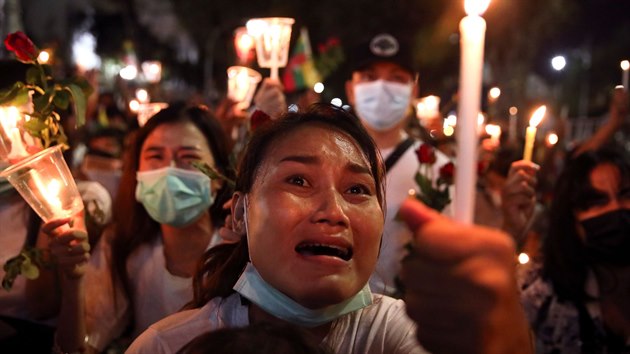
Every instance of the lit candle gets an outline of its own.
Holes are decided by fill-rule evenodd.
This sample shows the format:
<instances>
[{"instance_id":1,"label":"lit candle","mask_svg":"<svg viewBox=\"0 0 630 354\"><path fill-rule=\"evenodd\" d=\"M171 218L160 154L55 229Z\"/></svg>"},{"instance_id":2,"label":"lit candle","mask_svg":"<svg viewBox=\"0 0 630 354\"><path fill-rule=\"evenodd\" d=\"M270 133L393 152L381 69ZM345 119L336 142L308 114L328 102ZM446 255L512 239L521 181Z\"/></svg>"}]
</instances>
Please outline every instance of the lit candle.
<instances>
[{"instance_id":1,"label":"lit candle","mask_svg":"<svg viewBox=\"0 0 630 354\"><path fill-rule=\"evenodd\" d=\"M291 33L291 29L294 19L290 18L260 18L249 20L246 25L249 34L255 39L256 45L257 58L259 66L265 68L270 68L271 71L270 78L274 80L279 80L278 68L286 66L288 58L288 52Z\"/></svg>"},{"instance_id":2,"label":"lit candle","mask_svg":"<svg viewBox=\"0 0 630 354\"><path fill-rule=\"evenodd\" d=\"M627 60L623 60L620 64L622 71L622 84L626 91L630 90L629 89L629 80L630 62Z\"/></svg>"},{"instance_id":3,"label":"lit candle","mask_svg":"<svg viewBox=\"0 0 630 354\"><path fill-rule=\"evenodd\" d=\"M17 160L29 155L23 143L21 133L17 125L20 113L16 107L11 106L2 109L0 112L0 121L7 137L11 143L10 151L7 157L10 160Z\"/></svg>"},{"instance_id":4,"label":"lit candle","mask_svg":"<svg viewBox=\"0 0 630 354\"><path fill-rule=\"evenodd\" d=\"M501 127L499 125L491 124L487 124L485 128L487 134L490 135L491 143L492 141L493 146L498 146L500 143L500 138L502 131L501 132Z\"/></svg>"},{"instance_id":5,"label":"lit candle","mask_svg":"<svg viewBox=\"0 0 630 354\"><path fill-rule=\"evenodd\" d=\"M461 50L458 119L456 134L458 143L457 148L457 172L455 178L454 216L456 220L469 224L473 221L475 190L477 175L477 117L480 111L481 89L483 65L483 54L486 24L484 19L480 16L488 7L490 0L465 0L464 5L467 15L460 23L461 40L460 45Z\"/></svg>"},{"instance_id":6,"label":"lit candle","mask_svg":"<svg viewBox=\"0 0 630 354\"><path fill-rule=\"evenodd\" d=\"M523 159L527 161L531 161L532 153L536 135L537 127L542 120L546 112L546 106L542 105L536 110L529 121L529 125L526 131L526 137L524 151Z\"/></svg>"},{"instance_id":7,"label":"lit candle","mask_svg":"<svg viewBox=\"0 0 630 354\"><path fill-rule=\"evenodd\" d=\"M51 214L58 217L63 215L63 211L62 204L59 194L61 190L61 185L59 181L55 179L51 179L47 185L43 182L40 176L37 172L33 170L32 175L32 180L35 186L35 189L40 192L44 200L48 203Z\"/></svg>"}]
</instances>

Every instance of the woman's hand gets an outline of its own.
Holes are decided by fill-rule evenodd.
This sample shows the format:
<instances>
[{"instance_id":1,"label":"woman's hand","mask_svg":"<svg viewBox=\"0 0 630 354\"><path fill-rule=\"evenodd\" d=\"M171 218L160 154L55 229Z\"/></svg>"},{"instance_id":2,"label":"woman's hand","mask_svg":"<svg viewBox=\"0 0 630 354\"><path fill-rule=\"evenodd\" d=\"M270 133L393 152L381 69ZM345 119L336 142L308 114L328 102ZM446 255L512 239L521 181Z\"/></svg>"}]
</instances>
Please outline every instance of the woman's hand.
<instances>
[{"instance_id":1,"label":"woman's hand","mask_svg":"<svg viewBox=\"0 0 630 354\"><path fill-rule=\"evenodd\" d=\"M265 78L262 83L254 98L254 103L257 109L265 113L273 119L275 119L282 115L287 109L286 98L283 91L284 87L280 82L269 78Z\"/></svg>"},{"instance_id":2,"label":"woman's hand","mask_svg":"<svg viewBox=\"0 0 630 354\"><path fill-rule=\"evenodd\" d=\"M506 234L494 229L459 224L430 210L414 199L407 199L398 213L414 232L414 251L403 263L402 279L405 287L404 298L409 316L417 323L417 337L422 346L433 353L487 353L491 354L532 353L527 322L520 304L515 277L514 243Z\"/></svg>"},{"instance_id":3,"label":"woman's hand","mask_svg":"<svg viewBox=\"0 0 630 354\"><path fill-rule=\"evenodd\" d=\"M521 160L513 163L510 168L506 182L501 191L501 207L503 215L503 230L511 234L517 242L521 242L525 234L527 227L530 223L534 213L536 202L536 189L537 181L536 174L540 167L536 164L529 161Z\"/></svg>"},{"instance_id":4,"label":"woman's hand","mask_svg":"<svg viewBox=\"0 0 630 354\"><path fill-rule=\"evenodd\" d=\"M43 224L42 231L50 237L48 246L53 257L61 273L68 278L74 279L82 277L85 271L85 267L89 259L89 255L90 247L88 239L88 234L79 222L71 223L74 219L70 217L68 218L56 219Z\"/></svg>"}]
</instances>

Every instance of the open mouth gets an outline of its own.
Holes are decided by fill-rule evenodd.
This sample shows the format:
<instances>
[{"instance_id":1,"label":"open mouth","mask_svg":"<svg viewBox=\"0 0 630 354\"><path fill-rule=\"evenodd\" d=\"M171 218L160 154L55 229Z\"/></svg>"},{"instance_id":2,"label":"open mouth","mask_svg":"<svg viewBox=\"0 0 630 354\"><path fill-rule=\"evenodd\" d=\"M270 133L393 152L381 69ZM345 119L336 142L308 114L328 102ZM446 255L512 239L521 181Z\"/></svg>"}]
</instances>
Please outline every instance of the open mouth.
<instances>
[{"instance_id":1,"label":"open mouth","mask_svg":"<svg viewBox=\"0 0 630 354\"><path fill-rule=\"evenodd\" d=\"M296 246L295 251L302 255L309 256L330 256L339 258L345 261L348 261L352 258L353 252L351 247L347 247L349 248L333 245L328 244L310 243L303 243Z\"/></svg>"}]
</instances>

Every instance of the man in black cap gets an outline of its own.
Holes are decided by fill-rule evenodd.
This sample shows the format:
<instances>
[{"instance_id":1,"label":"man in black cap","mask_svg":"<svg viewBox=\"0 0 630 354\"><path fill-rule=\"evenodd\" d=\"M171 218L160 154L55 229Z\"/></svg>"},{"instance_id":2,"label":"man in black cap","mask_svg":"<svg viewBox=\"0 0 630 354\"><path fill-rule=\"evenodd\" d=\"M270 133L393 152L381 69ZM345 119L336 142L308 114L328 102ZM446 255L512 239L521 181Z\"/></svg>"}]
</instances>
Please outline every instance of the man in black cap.
<instances>
[{"instance_id":1,"label":"man in black cap","mask_svg":"<svg viewBox=\"0 0 630 354\"><path fill-rule=\"evenodd\" d=\"M410 46L402 45L394 35L387 33L380 33L356 48L350 55L350 62L352 66L352 77L346 84L346 92L348 100L365 127L375 141L385 161L387 170L386 191L387 213L382 244L376 270L370 280L370 287L374 292L397 296L397 290L395 279L400 270L400 263L406 254L405 246L411 241L412 233L402 222L394 219L401 204L408 195L409 191L419 189L414 179L420 165L414 152L423 142L408 136L404 129L412 112L412 100L416 97L418 88L416 75ZM439 168L448 162L448 157L438 152L436 162L433 166L433 176L439 176Z\"/></svg>"}]
</instances>

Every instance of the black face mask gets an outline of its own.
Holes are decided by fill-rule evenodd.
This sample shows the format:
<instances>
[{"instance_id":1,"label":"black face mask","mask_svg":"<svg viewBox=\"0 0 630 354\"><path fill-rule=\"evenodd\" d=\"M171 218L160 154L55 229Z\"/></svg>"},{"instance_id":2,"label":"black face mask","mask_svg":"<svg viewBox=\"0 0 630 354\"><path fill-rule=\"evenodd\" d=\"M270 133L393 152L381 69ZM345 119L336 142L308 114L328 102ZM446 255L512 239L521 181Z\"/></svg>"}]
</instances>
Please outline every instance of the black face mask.
<instances>
[{"instance_id":1,"label":"black face mask","mask_svg":"<svg viewBox=\"0 0 630 354\"><path fill-rule=\"evenodd\" d=\"M584 228L586 232L585 250L587 257L592 263L603 264L607 264L621 266L630 265L630 209L619 209L582 221L581 224Z\"/></svg>"}]
</instances>

